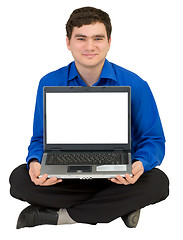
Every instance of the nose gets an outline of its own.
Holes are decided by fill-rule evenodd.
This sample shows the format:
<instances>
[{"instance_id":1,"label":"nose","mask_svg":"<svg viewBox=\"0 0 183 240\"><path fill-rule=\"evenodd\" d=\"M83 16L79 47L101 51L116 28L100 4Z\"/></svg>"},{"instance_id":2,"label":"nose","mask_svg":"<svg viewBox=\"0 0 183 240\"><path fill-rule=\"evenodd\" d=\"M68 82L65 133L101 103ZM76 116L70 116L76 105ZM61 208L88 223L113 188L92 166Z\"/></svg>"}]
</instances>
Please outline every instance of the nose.
<instances>
[{"instance_id":1,"label":"nose","mask_svg":"<svg viewBox=\"0 0 183 240\"><path fill-rule=\"evenodd\" d=\"M91 51L94 50L94 46L93 39L87 39L85 46L85 50Z\"/></svg>"}]
</instances>

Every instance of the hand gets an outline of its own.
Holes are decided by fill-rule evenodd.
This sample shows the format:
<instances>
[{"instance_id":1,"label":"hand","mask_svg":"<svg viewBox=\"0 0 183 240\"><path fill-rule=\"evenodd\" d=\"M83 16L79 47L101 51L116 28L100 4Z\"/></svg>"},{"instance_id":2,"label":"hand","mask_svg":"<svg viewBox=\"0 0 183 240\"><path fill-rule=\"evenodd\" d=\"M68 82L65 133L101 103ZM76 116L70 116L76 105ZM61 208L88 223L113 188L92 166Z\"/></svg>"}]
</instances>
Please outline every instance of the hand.
<instances>
[{"instance_id":1,"label":"hand","mask_svg":"<svg viewBox=\"0 0 183 240\"><path fill-rule=\"evenodd\" d=\"M115 183L120 184L128 185L130 184L134 184L140 177L143 173L144 172L144 168L142 163L141 161L137 161L132 164L132 172L133 176L132 178L129 174L125 174L125 178L121 177L123 176L117 175L116 178L108 179Z\"/></svg>"},{"instance_id":2,"label":"hand","mask_svg":"<svg viewBox=\"0 0 183 240\"><path fill-rule=\"evenodd\" d=\"M40 174L41 164L35 161L32 161L29 166L30 170L29 168L29 174L32 181L36 185L44 186L48 186L56 184L62 182L62 180L60 179L56 179L58 178L54 177L48 179L48 175L46 174L45 174L40 178L38 178Z\"/></svg>"}]
</instances>

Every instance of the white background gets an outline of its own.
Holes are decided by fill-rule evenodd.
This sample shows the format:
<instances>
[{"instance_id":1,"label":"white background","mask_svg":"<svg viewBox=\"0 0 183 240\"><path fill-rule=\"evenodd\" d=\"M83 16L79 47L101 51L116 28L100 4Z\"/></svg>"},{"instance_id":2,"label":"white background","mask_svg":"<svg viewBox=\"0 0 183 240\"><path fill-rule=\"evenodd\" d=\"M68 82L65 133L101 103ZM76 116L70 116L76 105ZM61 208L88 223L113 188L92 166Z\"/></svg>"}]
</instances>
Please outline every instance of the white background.
<instances>
[{"instance_id":1,"label":"white background","mask_svg":"<svg viewBox=\"0 0 183 240\"><path fill-rule=\"evenodd\" d=\"M116 239L164 239L182 235L182 153L183 118L182 109L182 90L183 36L182 32L183 14L183 8L182 1L176 0L121 0L117 1L79 0L66 1L58 0L0 0L0 21L1 25L0 52L1 64L0 76L1 86L0 102L1 116L0 120L1 154L1 212L0 217L1 235L8 239L12 237L22 239L66 239ZM43 226L32 229L15 230L16 221L19 214L28 204L14 199L9 194L9 186L8 179L11 172L15 167L26 161L27 149L32 133L32 127L37 87L40 78L49 72L68 64L72 59L70 52L66 49L65 38L65 24L71 12L76 8L88 5L101 8L109 13L113 23L112 46L107 59L134 72L147 81L151 88L157 103L166 136L166 156L161 168L166 172L170 179L170 196L166 201L142 209L139 225L136 229L127 229L120 218L108 224L100 224L93 226L82 224L77 224L69 226Z\"/></svg>"}]
</instances>

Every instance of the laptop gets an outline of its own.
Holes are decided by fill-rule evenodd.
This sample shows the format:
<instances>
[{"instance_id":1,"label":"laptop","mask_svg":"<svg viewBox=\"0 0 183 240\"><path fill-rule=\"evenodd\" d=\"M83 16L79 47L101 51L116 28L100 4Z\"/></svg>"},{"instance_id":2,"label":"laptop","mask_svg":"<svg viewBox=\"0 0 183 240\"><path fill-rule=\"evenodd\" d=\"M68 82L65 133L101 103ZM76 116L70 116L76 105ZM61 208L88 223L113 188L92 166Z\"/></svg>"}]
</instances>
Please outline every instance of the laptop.
<instances>
[{"instance_id":1,"label":"laptop","mask_svg":"<svg viewBox=\"0 0 183 240\"><path fill-rule=\"evenodd\" d=\"M125 176L126 172L132 176L131 159L131 88L119 86L85 87L62 87L43 87L43 94L44 130L44 151L41 164L41 171L40 178L44 173L48 174L48 178L53 177L64 179L75 179L112 178L118 175Z\"/></svg>"}]
</instances>

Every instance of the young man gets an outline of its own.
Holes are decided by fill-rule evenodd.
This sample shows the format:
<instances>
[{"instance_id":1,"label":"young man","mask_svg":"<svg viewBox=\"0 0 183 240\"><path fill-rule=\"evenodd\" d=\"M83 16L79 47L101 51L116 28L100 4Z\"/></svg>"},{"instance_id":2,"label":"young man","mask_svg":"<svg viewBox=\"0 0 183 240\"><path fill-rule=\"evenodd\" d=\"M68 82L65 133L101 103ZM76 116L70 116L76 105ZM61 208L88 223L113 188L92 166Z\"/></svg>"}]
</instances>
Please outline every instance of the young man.
<instances>
[{"instance_id":1,"label":"young man","mask_svg":"<svg viewBox=\"0 0 183 240\"><path fill-rule=\"evenodd\" d=\"M71 52L75 61L71 63L67 66L48 74L42 78L39 84L35 109L33 133L27 158L27 166L24 164L15 169L10 176L11 192L12 196L21 200L26 201L32 205L23 210L18 219L17 228L30 227L45 224L88 223L90 224L107 223L121 216L127 227L136 227L139 217L140 209L150 204L153 204L163 200L168 196L169 190L169 182L167 177L161 170L154 168L161 163L164 157L165 145L165 139L160 119L156 105L148 84L135 74L107 61L106 56L110 48L111 40L111 23L108 14L98 9L88 7L77 9L71 14L66 26L67 36L66 42L68 48ZM90 181L76 180L64 180L53 178L48 179L46 174L39 178L41 165L40 164L43 152L43 86L131 86L132 94L131 102L132 114L132 169L133 177L127 174L124 179L121 175L111 179L94 179Z\"/></svg>"}]
</instances>

